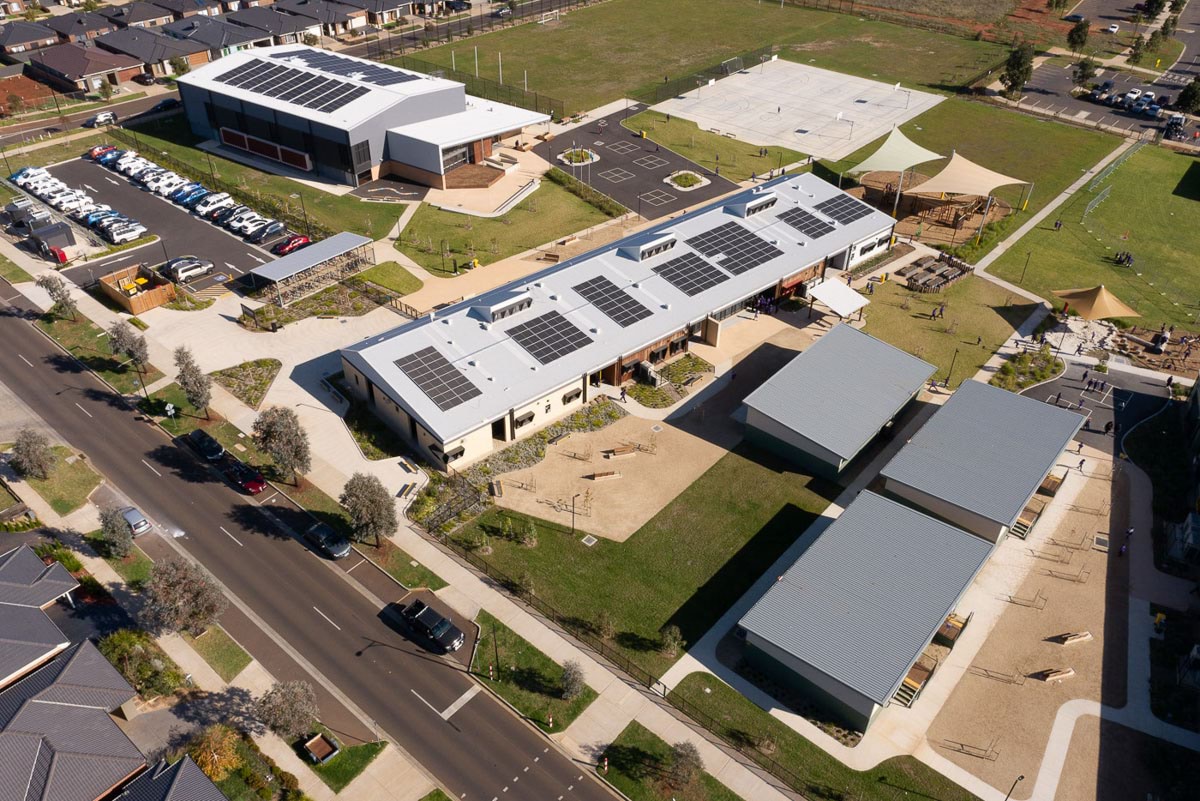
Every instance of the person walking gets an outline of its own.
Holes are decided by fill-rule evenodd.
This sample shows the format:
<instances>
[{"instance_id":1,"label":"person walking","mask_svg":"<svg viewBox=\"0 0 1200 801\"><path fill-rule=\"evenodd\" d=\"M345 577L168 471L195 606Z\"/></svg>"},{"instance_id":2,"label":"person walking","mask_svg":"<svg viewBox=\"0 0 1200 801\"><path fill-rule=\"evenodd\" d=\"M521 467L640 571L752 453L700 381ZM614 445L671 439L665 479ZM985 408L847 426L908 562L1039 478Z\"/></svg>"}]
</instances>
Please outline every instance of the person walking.
<instances>
[{"instance_id":1,"label":"person walking","mask_svg":"<svg viewBox=\"0 0 1200 801\"><path fill-rule=\"evenodd\" d=\"M627 391L625 387L622 387L620 391L620 401L623 403L627 403Z\"/></svg>"},{"instance_id":2,"label":"person walking","mask_svg":"<svg viewBox=\"0 0 1200 801\"><path fill-rule=\"evenodd\" d=\"M977 340L976 345L981 347L982 343L982 338L981 336L977 336Z\"/></svg>"},{"instance_id":3,"label":"person walking","mask_svg":"<svg viewBox=\"0 0 1200 801\"><path fill-rule=\"evenodd\" d=\"M1085 465L1085 459L1081 459L1079 463L1078 468L1081 473L1083 473Z\"/></svg>"},{"instance_id":4,"label":"person walking","mask_svg":"<svg viewBox=\"0 0 1200 801\"><path fill-rule=\"evenodd\" d=\"M1127 529L1126 534L1126 540L1127 542L1132 538L1135 529L1132 526Z\"/></svg>"},{"instance_id":5,"label":"person walking","mask_svg":"<svg viewBox=\"0 0 1200 801\"><path fill-rule=\"evenodd\" d=\"M1090 373L1089 369L1085 369L1082 376L1082 381L1087 381Z\"/></svg>"},{"instance_id":6,"label":"person walking","mask_svg":"<svg viewBox=\"0 0 1200 801\"><path fill-rule=\"evenodd\" d=\"M1060 405L1061 399L1061 391L1056 394L1055 399L1055 404L1056 406Z\"/></svg>"},{"instance_id":7,"label":"person walking","mask_svg":"<svg viewBox=\"0 0 1200 801\"><path fill-rule=\"evenodd\" d=\"M1114 425L1112 421L1110 421L1105 424L1104 429L1104 434L1107 436L1112 432Z\"/></svg>"},{"instance_id":8,"label":"person walking","mask_svg":"<svg viewBox=\"0 0 1200 801\"><path fill-rule=\"evenodd\" d=\"M1125 554L1127 550L1128 546L1125 544L1123 544L1120 549L1118 555L1119 557L1123 557Z\"/></svg>"}]
</instances>

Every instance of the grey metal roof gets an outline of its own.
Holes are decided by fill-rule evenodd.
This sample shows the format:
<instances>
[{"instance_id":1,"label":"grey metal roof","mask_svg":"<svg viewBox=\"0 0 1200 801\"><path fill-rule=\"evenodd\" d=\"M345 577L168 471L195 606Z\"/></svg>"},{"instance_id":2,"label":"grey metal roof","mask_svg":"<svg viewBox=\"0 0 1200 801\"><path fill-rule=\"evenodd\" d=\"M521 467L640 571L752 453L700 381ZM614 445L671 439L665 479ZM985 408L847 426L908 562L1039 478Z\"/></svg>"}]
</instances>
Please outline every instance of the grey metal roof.
<instances>
[{"instance_id":1,"label":"grey metal roof","mask_svg":"<svg viewBox=\"0 0 1200 801\"><path fill-rule=\"evenodd\" d=\"M161 30L177 38L201 43L212 49L224 48L268 38L269 34L261 30L228 23L218 17L197 15L163 25Z\"/></svg>"},{"instance_id":2,"label":"grey metal roof","mask_svg":"<svg viewBox=\"0 0 1200 801\"><path fill-rule=\"evenodd\" d=\"M112 801L227 801L226 797L201 770L190 756L186 756L173 764L161 761L137 777Z\"/></svg>"},{"instance_id":3,"label":"grey metal roof","mask_svg":"<svg viewBox=\"0 0 1200 801\"><path fill-rule=\"evenodd\" d=\"M739 622L742 627L881 705L888 702L905 675L986 561L993 547L992 543L871 492L864 490L806 550Z\"/></svg>"},{"instance_id":4,"label":"grey metal roof","mask_svg":"<svg viewBox=\"0 0 1200 801\"><path fill-rule=\"evenodd\" d=\"M55 31L45 25L21 20L15 20L0 26L0 46L11 46L47 40L57 40L57 35Z\"/></svg>"},{"instance_id":5,"label":"grey metal roof","mask_svg":"<svg viewBox=\"0 0 1200 801\"><path fill-rule=\"evenodd\" d=\"M373 241L367 237L347 232L341 232L331 237L316 242L301 249L252 270L251 274L268 281L275 282L285 279L328 260L369 244Z\"/></svg>"},{"instance_id":6,"label":"grey metal roof","mask_svg":"<svg viewBox=\"0 0 1200 801\"><path fill-rule=\"evenodd\" d=\"M76 579L57 561L49 565L44 564L31 547L23 544L0 555L0 604L20 606L44 607L78 586Z\"/></svg>"},{"instance_id":7,"label":"grey metal roof","mask_svg":"<svg viewBox=\"0 0 1200 801\"><path fill-rule=\"evenodd\" d=\"M7 606L0 613L0 679L21 672L56 651L69 645L69 640L40 608Z\"/></svg>"},{"instance_id":8,"label":"grey metal roof","mask_svg":"<svg viewBox=\"0 0 1200 801\"><path fill-rule=\"evenodd\" d=\"M847 460L855 456L914 395L937 369L932 365L843 323L834 328L749 395L744 403Z\"/></svg>"},{"instance_id":9,"label":"grey metal roof","mask_svg":"<svg viewBox=\"0 0 1200 801\"><path fill-rule=\"evenodd\" d=\"M1084 416L975 381L966 381L880 472L886 479L905 485L1006 526L1011 526L1083 423Z\"/></svg>"},{"instance_id":10,"label":"grey metal roof","mask_svg":"<svg viewBox=\"0 0 1200 801\"><path fill-rule=\"evenodd\" d=\"M95 42L99 47L134 58L145 64L153 64L167 61L176 57L183 57L208 50L207 45L200 43L161 34L154 31L135 27L122 29L96 37ZM159 9L165 14L165 10Z\"/></svg>"}]
</instances>

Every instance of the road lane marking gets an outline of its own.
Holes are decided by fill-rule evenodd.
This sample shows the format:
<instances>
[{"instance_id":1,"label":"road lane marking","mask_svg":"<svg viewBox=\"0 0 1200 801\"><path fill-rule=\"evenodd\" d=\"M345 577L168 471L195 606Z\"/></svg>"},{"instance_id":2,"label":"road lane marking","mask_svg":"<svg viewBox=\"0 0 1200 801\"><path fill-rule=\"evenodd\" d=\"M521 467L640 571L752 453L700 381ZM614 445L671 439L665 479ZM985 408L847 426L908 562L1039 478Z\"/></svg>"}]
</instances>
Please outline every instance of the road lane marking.
<instances>
[{"instance_id":1,"label":"road lane marking","mask_svg":"<svg viewBox=\"0 0 1200 801\"><path fill-rule=\"evenodd\" d=\"M94 417L85 409L81 405L76 402L74 405L82 412L90 418Z\"/></svg>"},{"instance_id":2,"label":"road lane marking","mask_svg":"<svg viewBox=\"0 0 1200 801\"><path fill-rule=\"evenodd\" d=\"M83 184L83 187L87 189L92 192L96 192L99 190L97 190L93 187L87 184Z\"/></svg>"},{"instance_id":3,"label":"road lane marking","mask_svg":"<svg viewBox=\"0 0 1200 801\"><path fill-rule=\"evenodd\" d=\"M128 259L133 257L133 254L128 255L112 259L104 263L105 266Z\"/></svg>"},{"instance_id":4,"label":"road lane marking","mask_svg":"<svg viewBox=\"0 0 1200 801\"><path fill-rule=\"evenodd\" d=\"M341 631L341 628L322 612L316 606L311 607L332 626L339 631Z\"/></svg>"},{"instance_id":5,"label":"road lane marking","mask_svg":"<svg viewBox=\"0 0 1200 801\"><path fill-rule=\"evenodd\" d=\"M220 530L228 536L236 543L241 547L244 547L242 543L236 537L226 530L223 526L219 526Z\"/></svg>"},{"instance_id":6,"label":"road lane marking","mask_svg":"<svg viewBox=\"0 0 1200 801\"><path fill-rule=\"evenodd\" d=\"M413 694L436 714L440 715L439 711L414 689L409 688Z\"/></svg>"},{"instance_id":7,"label":"road lane marking","mask_svg":"<svg viewBox=\"0 0 1200 801\"><path fill-rule=\"evenodd\" d=\"M266 262L262 259L252 254L247 254L250 258L256 261L260 264L265 264Z\"/></svg>"},{"instance_id":8,"label":"road lane marking","mask_svg":"<svg viewBox=\"0 0 1200 801\"><path fill-rule=\"evenodd\" d=\"M475 684L466 691L443 712L439 714L443 720L448 720L477 694L482 690L481 685Z\"/></svg>"},{"instance_id":9,"label":"road lane marking","mask_svg":"<svg viewBox=\"0 0 1200 801\"><path fill-rule=\"evenodd\" d=\"M240 274L243 274L243 271L237 267L233 265L228 262L225 262L224 265Z\"/></svg>"},{"instance_id":10,"label":"road lane marking","mask_svg":"<svg viewBox=\"0 0 1200 801\"><path fill-rule=\"evenodd\" d=\"M119 186L120 184L119 182L107 176L104 176L107 181L112 184L115 185Z\"/></svg>"},{"instance_id":11,"label":"road lane marking","mask_svg":"<svg viewBox=\"0 0 1200 801\"><path fill-rule=\"evenodd\" d=\"M28 366L33 367L33 364L21 354L18 354L19 358L27 364Z\"/></svg>"},{"instance_id":12,"label":"road lane marking","mask_svg":"<svg viewBox=\"0 0 1200 801\"><path fill-rule=\"evenodd\" d=\"M162 474L158 472L155 468L143 459L142 463L150 469L157 476L161 477Z\"/></svg>"}]
</instances>

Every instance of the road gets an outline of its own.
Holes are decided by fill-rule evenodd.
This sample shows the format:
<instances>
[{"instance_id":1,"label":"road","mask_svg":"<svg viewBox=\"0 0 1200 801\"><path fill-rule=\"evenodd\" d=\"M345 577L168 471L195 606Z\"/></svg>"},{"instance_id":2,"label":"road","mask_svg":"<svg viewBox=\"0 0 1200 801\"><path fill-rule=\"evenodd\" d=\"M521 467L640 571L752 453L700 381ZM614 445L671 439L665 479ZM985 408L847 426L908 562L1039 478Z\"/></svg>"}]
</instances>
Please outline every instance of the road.
<instances>
[{"instance_id":1,"label":"road","mask_svg":"<svg viewBox=\"0 0 1200 801\"><path fill-rule=\"evenodd\" d=\"M68 114L63 118L55 117L0 127L0 145L7 147L20 145L25 138L35 134L80 128L84 122L94 116L101 109L95 108L87 111ZM176 91L137 99L123 103L114 102L106 109L116 112L123 121L147 111L163 100L178 97Z\"/></svg>"},{"instance_id":2,"label":"road","mask_svg":"<svg viewBox=\"0 0 1200 801\"><path fill-rule=\"evenodd\" d=\"M255 500L237 493L191 455L169 441L157 428L140 421L98 380L80 368L22 318L34 308L20 297L0 308L0 375L8 386L74 446L87 453L90 462L157 522L188 533L175 541L200 562L236 597L443 783L459 800L528 799L535 801L612 799L611 792L592 777L590 767L571 761L474 683L458 663L432 655L408 639L383 609L350 586L343 573L266 520ZM238 631L234 635L270 668L276 645L263 634ZM0 282L5 298L18 295L7 283Z\"/></svg>"}]
</instances>

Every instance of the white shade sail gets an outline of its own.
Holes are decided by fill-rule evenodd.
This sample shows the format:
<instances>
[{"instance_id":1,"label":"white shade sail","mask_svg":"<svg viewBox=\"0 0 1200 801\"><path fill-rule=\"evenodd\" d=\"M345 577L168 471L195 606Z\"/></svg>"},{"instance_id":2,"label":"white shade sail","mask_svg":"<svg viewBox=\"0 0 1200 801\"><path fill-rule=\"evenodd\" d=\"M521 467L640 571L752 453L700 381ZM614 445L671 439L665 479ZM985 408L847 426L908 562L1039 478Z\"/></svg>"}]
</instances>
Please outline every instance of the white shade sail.
<instances>
[{"instance_id":1,"label":"white shade sail","mask_svg":"<svg viewBox=\"0 0 1200 801\"><path fill-rule=\"evenodd\" d=\"M865 306L869 303L868 299L840 281L836 280L826 280L810 290L810 294L817 300L823 303L841 317L846 318Z\"/></svg>"},{"instance_id":2,"label":"white shade sail","mask_svg":"<svg viewBox=\"0 0 1200 801\"><path fill-rule=\"evenodd\" d=\"M904 194L947 194L988 196L998 187L1007 185L1028 183L1019 179L1012 178L978 165L955 153L944 169L927 181L910 188Z\"/></svg>"},{"instance_id":3,"label":"white shade sail","mask_svg":"<svg viewBox=\"0 0 1200 801\"><path fill-rule=\"evenodd\" d=\"M943 156L920 146L910 140L897 128L893 128L883 144L871 155L847 172L851 174L857 174L875 171L901 171L921 163L943 158Z\"/></svg>"}]
</instances>

